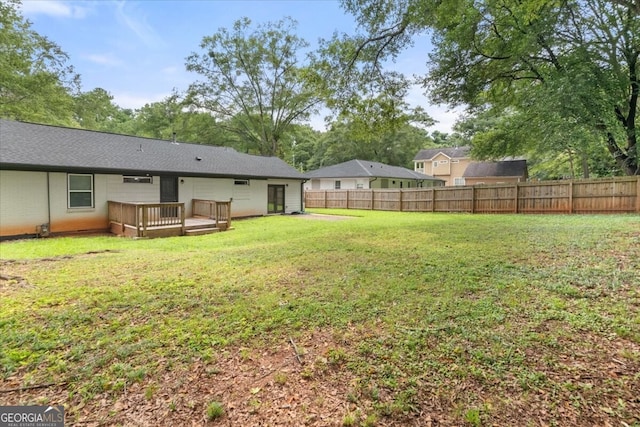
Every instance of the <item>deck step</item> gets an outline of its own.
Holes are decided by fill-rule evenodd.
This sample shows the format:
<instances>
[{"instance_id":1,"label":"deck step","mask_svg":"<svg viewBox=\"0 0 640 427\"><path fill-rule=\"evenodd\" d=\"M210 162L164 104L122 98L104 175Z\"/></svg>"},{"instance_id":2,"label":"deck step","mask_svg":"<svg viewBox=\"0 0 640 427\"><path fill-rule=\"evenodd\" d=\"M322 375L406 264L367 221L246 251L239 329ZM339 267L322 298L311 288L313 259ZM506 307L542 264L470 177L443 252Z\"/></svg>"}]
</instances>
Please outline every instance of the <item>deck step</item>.
<instances>
[{"instance_id":1,"label":"deck step","mask_svg":"<svg viewBox=\"0 0 640 427\"><path fill-rule=\"evenodd\" d=\"M218 228L212 228L208 227L210 228L203 228L189 229L185 230L185 235L190 236L204 235L218 232L221 230Z\"/></svg>"}]
</instances>

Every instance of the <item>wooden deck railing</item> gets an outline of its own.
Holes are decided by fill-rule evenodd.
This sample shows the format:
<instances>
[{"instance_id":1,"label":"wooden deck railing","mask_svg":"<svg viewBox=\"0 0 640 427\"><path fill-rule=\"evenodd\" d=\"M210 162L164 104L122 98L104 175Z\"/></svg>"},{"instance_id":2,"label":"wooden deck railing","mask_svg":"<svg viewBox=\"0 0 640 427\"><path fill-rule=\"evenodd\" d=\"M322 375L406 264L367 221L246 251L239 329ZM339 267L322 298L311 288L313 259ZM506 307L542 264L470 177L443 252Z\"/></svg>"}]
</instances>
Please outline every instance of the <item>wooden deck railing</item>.
<instances>
[{"instance_id":1,"label":"wooden deck railing","mask_svg":"<svg viewBox=\"0 0 640 427\"><path fill-rule=\"evenodd\" d=\"M121 234L125 234L125 228L129 226L135 229L135 233L136 237L145 237L147 233L147 229L153 227L176 226L181 227L183 234L185 226L185 214L184 203L149 203L127 202L108 201L108 208L109 222L117 224L121 227Z\"/></svg>"},{"instance_id":2,"label":"wooden deck railing","mask_svg":"<svg viewBox=\"0 0 640 427\"><path fill-rule=\"evenodd\" d=\"M217 227L221 229L228 229L231 225L231 201L221 201L197 199L192 199L192 216L201 216L215 220Z\"/></svg>"}]
</instances>

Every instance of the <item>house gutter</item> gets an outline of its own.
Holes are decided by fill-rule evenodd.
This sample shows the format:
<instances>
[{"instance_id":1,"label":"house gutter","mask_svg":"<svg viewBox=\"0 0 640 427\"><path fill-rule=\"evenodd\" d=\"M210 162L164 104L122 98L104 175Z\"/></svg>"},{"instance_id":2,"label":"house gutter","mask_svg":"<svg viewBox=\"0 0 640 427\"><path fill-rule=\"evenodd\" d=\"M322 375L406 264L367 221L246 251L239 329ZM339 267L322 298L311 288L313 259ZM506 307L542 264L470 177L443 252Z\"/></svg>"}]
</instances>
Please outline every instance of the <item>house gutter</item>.
<instances>
[{"instance_id":1,"label":"house gutter","mask_svg":"<svg viewBox=\"0 0 640 427\"><path fill-rule=\"evenodd\" d=\"M371 187L371 183L377 180L378 178L379 177L374 177L374 178L369 180L369 189L373 188Z\"/></svg>"}]
</instances>

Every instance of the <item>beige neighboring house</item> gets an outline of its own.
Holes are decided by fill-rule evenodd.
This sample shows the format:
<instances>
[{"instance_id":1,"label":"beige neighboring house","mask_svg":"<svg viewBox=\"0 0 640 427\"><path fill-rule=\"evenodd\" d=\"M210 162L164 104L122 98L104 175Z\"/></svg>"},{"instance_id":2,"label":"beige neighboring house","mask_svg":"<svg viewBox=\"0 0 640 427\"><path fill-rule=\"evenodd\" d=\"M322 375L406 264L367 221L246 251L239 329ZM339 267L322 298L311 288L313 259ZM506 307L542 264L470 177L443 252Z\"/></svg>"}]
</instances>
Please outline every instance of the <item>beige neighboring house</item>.
<instances>
[{"instance_id":1,"label":"beige neighboring house","mask_svg":"<svg viewBox=\"0 0 640 427\"><path fill-rule=\"evenodd\" d=\"M491 184L501 184L523 182L528 179L528 170L526 160L504 160L492 162L483 162L473 161L470 157L471 147L465 146L461 147L445 147L420 150L414 159L414 171L426 174L445 181L445 186L457 186Z\"/></svg>"},{"instance_id":2,"label":"beige neighboring house","mask_svg":"<svg viewBox=\"0 0 640 427\"><path fill-rule=\"evenodd\" d=\"M414 158L414 171L432 176L445 181L445 186L465 185L464 173L468 165L473 162L469 156L471 147L466 146L462 147L444 147L420 150Z\"/></svg>"}]
</instances>

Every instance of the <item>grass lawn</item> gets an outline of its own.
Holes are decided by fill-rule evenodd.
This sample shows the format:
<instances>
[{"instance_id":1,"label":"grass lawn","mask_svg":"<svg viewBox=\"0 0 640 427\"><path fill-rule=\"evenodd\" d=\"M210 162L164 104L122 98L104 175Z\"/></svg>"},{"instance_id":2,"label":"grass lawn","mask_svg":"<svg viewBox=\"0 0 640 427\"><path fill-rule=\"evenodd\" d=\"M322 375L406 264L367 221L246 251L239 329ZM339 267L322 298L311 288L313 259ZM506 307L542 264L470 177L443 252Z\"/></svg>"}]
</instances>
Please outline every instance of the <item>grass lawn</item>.
<instances>
[{"instance_id":1,"label":"grass lawn","mask_svg":"<svg viewBox=\"0 0 640 427\"><path fill-rule=\"evenodd\" d=\"M68 425L302 425L385 426L389 425L480 426L595 425L640 426L640 216L560 216L425 214L319 210L315 212L352 216L331 221L306 215L267 217L234 222L235 231L204 236L138 240L106 236L58 238L0 243L0 405L64 404Z\"/></svg>"}]
</instances>

